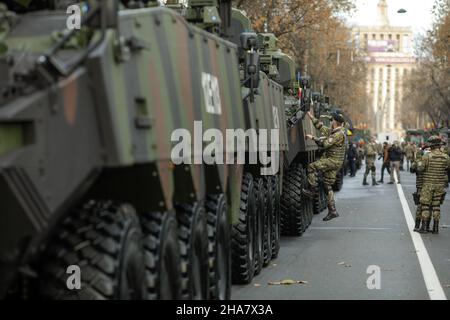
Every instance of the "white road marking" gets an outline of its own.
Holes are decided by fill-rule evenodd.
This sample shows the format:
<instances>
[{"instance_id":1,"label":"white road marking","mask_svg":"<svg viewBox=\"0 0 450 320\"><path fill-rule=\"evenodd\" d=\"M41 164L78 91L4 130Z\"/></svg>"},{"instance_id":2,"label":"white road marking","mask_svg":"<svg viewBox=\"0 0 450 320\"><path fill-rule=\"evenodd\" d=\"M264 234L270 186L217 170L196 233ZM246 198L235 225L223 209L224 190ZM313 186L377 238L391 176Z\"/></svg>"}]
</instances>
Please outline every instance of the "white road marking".
<instances>
[{"instance_id":1,"label":"white road marking","mask_svg":"<svg viewBox=\"0 0 450 320\"><path fill-rule=\"evenodd\" d=\"M402 188L400 184L396 184L397 189L407 224L416 252L429 296L431 300L447 300L447 299L432 262L420 234L413 231L415 222ZM394 174L396 183L397 182L397 176L395 171Z\"/></svg>"}]
</instances>

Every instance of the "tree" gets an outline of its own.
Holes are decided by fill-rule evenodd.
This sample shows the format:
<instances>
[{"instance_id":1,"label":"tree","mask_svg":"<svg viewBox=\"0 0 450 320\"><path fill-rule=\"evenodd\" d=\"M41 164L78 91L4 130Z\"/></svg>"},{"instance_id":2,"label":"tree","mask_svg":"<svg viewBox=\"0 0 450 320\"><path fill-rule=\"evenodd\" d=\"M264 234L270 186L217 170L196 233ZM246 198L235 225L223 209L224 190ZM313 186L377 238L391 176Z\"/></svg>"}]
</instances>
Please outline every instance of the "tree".
<instances>
[{"instance_id":1,"label":"tree","mask_svg":"<svg viewBox=\"0 0 450 320\"><path fill-rule=\"evenodd\" d=\"M449 126L450 112L450 9L449 2L444 0L436 0L433 9L435 20L432 29L428 31L426 36L422 38L418 47L419 65L417 69L406 82L406 88L405 103L407 103L418 113L425 113L434 125L436 127L443 126ZM405 116L404 122L409 123Z\"/></svg>"},{"instance_id":2,"label":"tree","mask_svg":"<svg viewBox=\"0 0 450 320\"><path fill-rule=\"evenodd\" d=\"M366 70L364 64L354 59L354 45L351 40L351 33L349 29L339 17L341 13L353 11L355 7L352 0L293 0L289 1L281 0L235 0L234 5L238 8L244 10L252 21L254 30L258 32L272 32L278 38L280 48L295 59L302 71L303 75L311 76L316 91L323 89L333 102L349 114L353 121L360 122L365 121L365 114L367 103L367 98L365 84Z\"/></svg>"}]
</instances>

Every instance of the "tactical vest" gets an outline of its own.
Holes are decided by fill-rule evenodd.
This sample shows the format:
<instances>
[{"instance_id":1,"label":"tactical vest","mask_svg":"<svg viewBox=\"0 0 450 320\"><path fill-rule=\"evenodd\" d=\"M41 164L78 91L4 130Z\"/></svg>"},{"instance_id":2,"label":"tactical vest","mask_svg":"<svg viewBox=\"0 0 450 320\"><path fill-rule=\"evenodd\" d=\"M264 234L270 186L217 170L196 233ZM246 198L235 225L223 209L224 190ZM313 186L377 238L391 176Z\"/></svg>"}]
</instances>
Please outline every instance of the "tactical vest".
<instances>
[{"instance_id":1,"label":"tactical vest","mask_svg":"<svg viewBox=\"0 0 450 320\"><path fill-rule=\"evenodd\" d=\"M376 157L377 153L375 144L369 143L366 148L367 148L366 155L369 157Z\"/></svg>"},{"instance_id":2,"label":"tactical vest","mask_svg":"<svg viewBox=\"0 0 450 320\"><path fill-rule=\"evenodd\" d=\"M425 167L425 171L423 173L423 180L425 184L429 184L446 186L448 178L447 174L448 156L440 151L436 152L431 152L423 159Z\"/></svg>"},{"instance_id":3,"label":"tactical vest","mask_svg":"<svg viewBox=\"0 0 450 320\"><path fill-rule=\"evenodd\" d=\"M334 132L330 135L337 135L341 138L339 142L326 150L325 149L324 156L326 158L331 159L342 164L344 161L346 150L346 136L342 128Z\"/></svg>"}]
</instances>

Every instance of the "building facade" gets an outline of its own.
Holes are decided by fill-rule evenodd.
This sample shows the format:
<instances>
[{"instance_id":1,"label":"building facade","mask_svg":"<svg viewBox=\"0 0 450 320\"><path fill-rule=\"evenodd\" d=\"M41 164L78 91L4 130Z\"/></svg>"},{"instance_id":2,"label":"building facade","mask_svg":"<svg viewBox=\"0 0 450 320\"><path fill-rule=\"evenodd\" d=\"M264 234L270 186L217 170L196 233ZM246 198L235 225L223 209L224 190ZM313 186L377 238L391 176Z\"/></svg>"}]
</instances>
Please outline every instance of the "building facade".
<instances>
[{"instance_id":1,"label":"building facade","mask_svg":"<svg viewBox=\"0 0 450 320\"><path fill-rule=\"evenodd\" d=\"M401 136L404 132L401 119L403 112L407 112L407 106L402 106L403 94L403 81L415 67L416 61L412 53L413 33L411 27L405 27L391 26L388 17L388 6L385 0L380 0L378 4L378 13L376 25L370 26L355 26L352 31L352 36L359 49L359 57L367 63L367 90L370 101L368 113L371 120L370 129L378 134L385 133L392 133L396 136Z\"/></svg>"}]
</instances>

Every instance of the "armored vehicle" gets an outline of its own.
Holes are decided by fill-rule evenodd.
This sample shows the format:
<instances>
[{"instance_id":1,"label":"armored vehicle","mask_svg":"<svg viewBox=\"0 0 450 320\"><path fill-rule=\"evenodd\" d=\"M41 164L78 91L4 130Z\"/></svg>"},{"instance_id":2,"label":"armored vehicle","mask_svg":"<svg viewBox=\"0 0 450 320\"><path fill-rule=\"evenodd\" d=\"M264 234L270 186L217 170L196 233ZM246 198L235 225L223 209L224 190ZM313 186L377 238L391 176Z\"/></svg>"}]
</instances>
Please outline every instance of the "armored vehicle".
<instances>
[{"instance_id":1,"label":"armored vehicle","mask_svg":"<svg viewBox=\"0 0 450 320\"><path fill-rule=\"evenodd\" d=\"M28 8L9 3L9 7L2 6L1 60L0 155L0 235L0 295L26 297L35 295L47 298L141 299L225 299L230 297L231 277L237 282L249 282L279 251L279 206L282 172L273 167L268 175L269 162L241 163L264 150L270 156L287 149L282 87L259 70L258 56L253 35L239 35L231 43L232 28L231 1L202 1L190 0L186 9L176 1L168 2L171 9L159 7L151 1L88 1L78 8L82 14L81 29L67 30L69 16L51 1L32 2ZM224 151L216 139L226 136L229 130L242 131L250 129L261 137L264 130L278 129L277 139L273 144L259 138L256 151L250 142L239 144L229 152ZM70 290L66 284L71 271L81 274L81 289ZM209 147L216 161L207 161L204 151Z\"/></svg>"}]
</instances>

